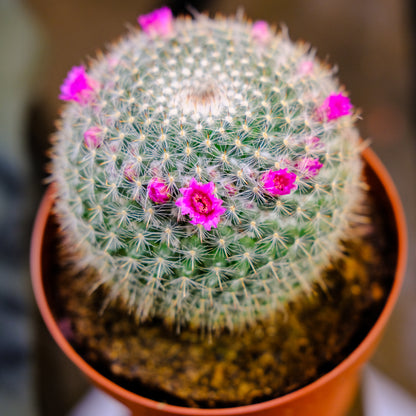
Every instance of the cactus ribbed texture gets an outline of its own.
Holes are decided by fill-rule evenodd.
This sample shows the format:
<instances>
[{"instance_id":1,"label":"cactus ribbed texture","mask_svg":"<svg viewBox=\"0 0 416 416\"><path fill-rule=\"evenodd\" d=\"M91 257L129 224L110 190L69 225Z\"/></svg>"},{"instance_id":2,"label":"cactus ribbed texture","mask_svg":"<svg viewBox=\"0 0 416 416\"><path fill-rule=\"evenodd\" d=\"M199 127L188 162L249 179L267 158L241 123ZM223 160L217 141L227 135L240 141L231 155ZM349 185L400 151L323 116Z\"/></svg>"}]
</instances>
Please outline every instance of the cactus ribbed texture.
<instances>
[{"instance_id":1,"label":"cactus ribbed texture","mask_svg":"<svg viewBox=\"0 0 416 416\"><path fill-rule=\"evenodd\" d=\"M98 270L101 283L107 285L113 297L121 297L141 321L155 317L180 326L189 324L210 329L242 327L280 307L301 293L310 292L325 266L342 251L341 240L351 228L361 197L361 166L359 136L353 124L354 116L348 112L333 118L325 108L327 97L341 92L333 70L319 62L307 45L290 41L285 31L277 34L269 28L269 38L256 36L252 23L236 18L209 18L201 16L193 20L180 17L172 22L171 32L160 36L135 30L91 63L86 76L91 81L82 100L74 100L65 106L53 146L52 179L57 185L56 210L68 242L76 251L78 266L92 266ZM215 220L208 228L181 208L180 203L191 183L212 186L211 201L197 200L208 210L214 200L220 200ZM286 191L273 193L273 186Z\"/></svg>"}]
</instances>

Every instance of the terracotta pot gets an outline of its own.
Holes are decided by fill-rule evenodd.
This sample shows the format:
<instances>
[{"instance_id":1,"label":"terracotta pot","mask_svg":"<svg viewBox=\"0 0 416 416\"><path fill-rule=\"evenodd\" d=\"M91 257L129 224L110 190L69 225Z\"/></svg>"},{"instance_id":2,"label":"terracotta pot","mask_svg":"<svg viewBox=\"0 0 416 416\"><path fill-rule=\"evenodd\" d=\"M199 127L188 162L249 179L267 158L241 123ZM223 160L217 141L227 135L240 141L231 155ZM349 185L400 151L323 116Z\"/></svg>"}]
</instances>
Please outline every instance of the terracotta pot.
<instances>
[{"instance_id":1,"label":"terracotta pot","mask_svg":"<svg viewBox=\"0 0 416 416\"><path fill-rule=\"evenodd\" d=\"M48 238L47 225L51 215L51 208L53 203L52 189L48 190L40 206L35 223L31 246L31 269L34 292L42 316L50 332L57 343L68 357L97 386L127 406L136 415L202 415L206 416L227 415L331 416L342 416L347 412L355 396L362 366L369 359L377 344L399 294L405 270L407 243L404 215L398 195L393 183L387 172L379 160L371 150L367 149L363 155L367 165L366 169L369 182L380 194L395 228L397 243L397 260L394 281L384 308L375 324L361 343L347 358L331 371L312 383L296 391L279 398L252 405L222 409L197 409L175 406L157 402L135 394L117 385L96 371L73 349L60 330L50 308L47 278L50 253L46 250Z\"/></svg>"}]
</instances>

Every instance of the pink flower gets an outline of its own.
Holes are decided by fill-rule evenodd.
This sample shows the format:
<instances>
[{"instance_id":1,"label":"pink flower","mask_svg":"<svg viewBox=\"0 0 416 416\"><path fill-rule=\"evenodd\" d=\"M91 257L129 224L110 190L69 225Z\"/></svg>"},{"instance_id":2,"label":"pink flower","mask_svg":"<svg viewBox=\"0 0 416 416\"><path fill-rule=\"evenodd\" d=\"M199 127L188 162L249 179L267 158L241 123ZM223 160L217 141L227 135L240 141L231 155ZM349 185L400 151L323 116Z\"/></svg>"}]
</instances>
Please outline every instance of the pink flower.
<instances>
[{"instance_id":1,"label":"pink flower","mask_svg":"<svg viewBox=\"0 0 416 416\"><path fill-rule=\"evenodd\" d=\"M84 133L84 142L87 148L92 149L94 149L100 147L102 143L103 139L103 131L100 127L96 126L94 126L87 129Z\"/></svg>"},{"instance_id":2,"label":"pink flower","mask_svg":"<svg viewBox=\"0 0 416 416\"><path fill-rule=\"evenodd\" d=\"M170 198L170 196L167 185L165 183L162 179L158 178L152 178L149 183L147 189L149 198L154 202L160 204L166 203Z\"/></svg>"},{"instance_id":3,"label":"pink flower","mask_svg":"<svg viewBox=\"0 0 416 416\"><path fill-rule=\"evenodd\" d=\"M192 178L187 188L181 188L180 190L184 196L180 198L176 201L176 205L181 208L181 214L184 215L188 214L192 217L191 224L202 224L206 230L211 230L211 227L217 228L221 215L225 213L226 209L222 207L223 201L215 196L214 193L215 186L213 182L203 184L196 181L195 178Z\"/></svg>"},{"instance_id":4,"label":"pink flower","mask_svg":"<svg viewBox=\"0 0 416 416\"><path fill-rule=\"evenodd\" d=\"M319 158L311 158L307 157L302 159L295 164L295 167L299 169L302 173L304 178L306 179L310 179L311 177L316 176L319 172L319 171L323 166L323 164L319 162Z\"/></svg>"},{"instance_id":5,"label":"pink flower","mask_svg":"<svg viewBox=\"0 0 416 416\"><path fill-rule=\"evenodd\" d=\"M253 38L260 43L266 43L270 40L271 36L271 34L269 26L267 22L265 21L258 21L254 23L252 27L251 32Z\"/></svg>"},{"instance_id":6,"label":"pink flower","mask_svg":"<svg viewBox=\"0 0 416 416\"><path fill-rule=\"evenodd\" d=\"M125 178L130 182L134 182L136 178L137 174L136 169L135 169L133 164L131 163L130 163L126 165L123 172Z\"/></svg>"},{"instance_id":7,"label":"pink flower","mask_svg":"<svg viewBox=\"0 0 416 416\"><path fill-rule=\"evenodd\" d=\"M314 149L320 147L321 143L321 141L319 137L315 136L309 136L305 141L306 145L309 146Z\"/></svg>"},{"instance_id":8,"label":"pink flower","mask_svg":"<svg viewBox=\"0 0 416 416\"><path fill-rule=\"evenodd\" d=\"M233 196L237 193L237 189L236 188L233 184L229 183L225 184L224 186L228 193L228 195Z\"/></svg>"},{"instance_id":9,"label":"pink flower","mask_svg":"<svg viewBox=\"0 0 416 416\"><path fill-rule=\"evenodd\" d=\"M263 187L266 192L274 196L290 194L292 190L298 188L295 182L297 177L295 173L288 172L287 168L284 169L280 169L276 171L270 170L262 175L261 179L263 183Z\"/></svg>"},{"instance_id":10,"label":"pink flower","mask_svg":"<svg viewBox=\"0 0 416 416\"><path fill-rule=\"evenodd\" d=\"M301 75L308 75L312 73L314 64L313 61L304 61L299 65L298 69L298 73Z\"/></svg>"},{"instance_id":11,"label":"pink flower","mask_svg":"<svg viewBox=\"0 0 416 416\"><path fill-rule=\"evenodd\" d=\"M218 175L219 173L217 169L213 167L208 167L207 170L210 177L210 178L215 179Z\"/></svg>"},{"instance_id":12,"label":"pink flower","mask_svg":"<svg viewBox=\"0 0 416 416\"><path fill-rule=\"evenodd\" d=\"M152 36L168 36L172 32L173 28L173 18L172 11L167 7L165 6L148 14L139 16L138 18L138 22L145 33Z\"/></svg>"},{"instance_id":13,"label":"pink flower","mask_svg":"<svg viewBox=\"0 0 416 416\"><path fill-rule=\"evenodd\" d=\"M327 97L323 103L318 109L318 115L320 119L334 120L339 118L343 116L352 114L352 109L353 107L348 97L340 93L341 94L332 94Z\"/></svg>"},{"instance_id":14,"label":"pink flower","mask_svg":"<svg viewBox=\"0 0 416 416\"><path fill-rule=\"evenodd\" d=\"M150 172L149 172L152 176L157 177L163 174L160 168L160 164L158 165L157 163L153 162L150 165Z\"/></svg>"},{"instance_id":15,"label":"pink flower","mask_svg":"<svg viewBox=\"0 0 416 416\"><path fill-rule=\"evenodd\" d=\"M244 204L244 208L250 210L254 209L255 206L253 202L248 202Z\"/></svg>"},{"instance_id":16,"label":"pink flower","mask_svg":"<svg viewBox=\"0 0 416 416\"><path fill-rule=\"evenodd\" d=\"M75 101L84 104L90 99L94 91L98 86L98 82L89 77L86 73L84 66L74 66L68 73L66 78L61 86L61 93L58 98L65 101Z\"/></svg>"},{"instance_id":17,"label":"pink flower","mask_svg":"<svg viewBox=\"0 0 416 416\"><path fill-rule=\"evenodd\" d=\"M115 68L119 63L120 61L120 59L114 55L109 55L107 59L108 64L111 69Z\"/></svg>"}]
</instances>

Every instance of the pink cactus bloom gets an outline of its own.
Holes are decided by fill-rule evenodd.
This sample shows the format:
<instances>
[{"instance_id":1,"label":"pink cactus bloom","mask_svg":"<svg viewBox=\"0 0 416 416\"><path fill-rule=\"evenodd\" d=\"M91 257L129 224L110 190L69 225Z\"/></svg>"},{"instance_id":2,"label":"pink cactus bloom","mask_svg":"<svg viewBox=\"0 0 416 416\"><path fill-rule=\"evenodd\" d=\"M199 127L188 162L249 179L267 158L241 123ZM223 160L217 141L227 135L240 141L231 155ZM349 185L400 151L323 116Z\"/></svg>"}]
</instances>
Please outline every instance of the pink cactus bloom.
<instances>
[{"instance_id":1,"label":"pink cactus bloom","mask_svg":"<svg viewBox=\"0 0 416 416\"><path fill-rule=\"evenodd\" d=\"M296 163L295 166L297 168L301 171L303 176L305 179L309 179L315 176L319 173L319 171L323 166L323 164L319 162L319 158L312 158L306 157Z\"/></svg>"},{"instance_id":2,"label":"pink cactus bloom","mask_svg":"<svg viewBox=\"0 0 416 416\"><path fill-rule=\"evenodd\" d=\"M224 186L228 193L228 195L233 196L237 193L237 189L236 188L233 184L228 183L224 185Z\"/></svg>"},{"instance_id":3,"label":"pink cactus bloom","mask_svg":"<svg viewBox=\"0 0 416 416\"><path fill-rule=\"evenodd\" d=\"M149 183L147 189L149 198L154 202L160 204L166 203L170 198L170 196L169 191L167 186L163 180L159 178L152 178Z\"/></svg>"},{"instance_id":4,"label":"pink cactus bloom","mask_svg":"<svg viewBox=\"0 0 416 416\"><path fill-rule=\"evenodd\" d=\"M252 37L258 42L264 44L268 42L271 38L271 34L270 30L269 25L266 21L258 21L253 24L251 31Z\"/></svg>"},{"instance_id":5,"label":"pink cactus bloom","mask_svg":"<svg viewBox=\"0 0 416 416\"><path fill-rule=\"evenodd\" d=\"M119 64L120 60L119 58L113 55L109 55L111 56L108 56L107 61L110 68L113 69Z\"/></svg>"},{"instance_id":6,"label":"pink cactus bloom","mask_svg":"<svg viewBox=\"0 0 416 416\"><path fill-rule=\"evenodd\" d=\"M326 119L330 121L337 119L343 116L352 114L352 109L353 107L348 97L340 93L341 94L332 94L327 97L323 103L318 109L318 115L320 119Z\"/></svg>"},{"instance_id":7,"label":"pink cactus bloom","mask_svg":"<svg viewBox=\"0 0 416 416\"><path fill-rule=\"evenodd\" d=\"M100 147L103 141L103 131L100 127L96 126L94 126L87 129L84 133L84 142L87 148L92 149L94 149Z\"/></svg>"},{"instance_id":8,"label":"pink cactus bloom","mask_svg":"<svg viewBox=\"0 0 416 416\"><path fill-rule=\"evenodd\" d=\"M69 71L67 76L60 88L62 93L59 95L59 99L66 101L75 101L84 104L91 98L95 89L98 88L98 82L89 77L86 73L84 66L75 66Z\"/></svg>"},{"instance_id":9,"label":"pink cactus bloom","mask_svg":"<svg viewBox=\"0 0 416 416\"><path fill-rule=\"evenodd\" d=\"M134 182L136 178L137 174L136 169L135 169L133 164L131 163L130 163L126 165L123 172L125 178L130 182Z\"/></svg>"},{"instance_id":10,"label":"pink cactus bloom","mask_svg":"<svg viewBox=\"0 0 416 416\"><path fill-rule=\"evenodd\" d=\"M226 209L222 207L223 201L214 195L215 185L212 181L205 184L197 182L195 178L192 178L187 188L181 188L180 191L182 192L183 196L176 201L176 205L181 208L181 214L184 215L188 214L192 217L190 223L195 225L202 224L206 230L211 230L212 227L217 228L221 215L225 213Z\"/></svg>"},{"instance_id":11,"label":"pink cactus bloom","mask_svg":"<svg viewBox=\"0 0 416 416\"><path fill-rule=\"evenodd\" d=\"M320 147L321 143L322 145L320 138L316 136L310 136L305 140L305 144L310 147L314 149Z\"/></svg>"},{"instance_id":12,"label":"pink cactus bloom","mask_svg":"<svg viewBox=\"0 0 416 416\"><path fill-rule=\"evenodd\" d=\"M283 169L280 169L276 171L270 170L262 175L261 179L263 183L263 189L271 195L276 196L290 194L292 190L297 189L296 181L297 175L291 172L288 172L287 168Z\"/></svg>"},{"instance_id":13,"label":"pink cactus bloom","mask_svg":"<svg viewBox=\"0 0 416 416\"><path fill-rule=\"evenodd\" d=\"M137 20L143 31L147 34L153 36L160 36L165 37L172 33L173 29L173 18L172 11L166 6L163 7L145 15L140 15Z\"/></svg>"},{"instance_id":14,"label":"pink cactus bloom","mask_svg":"<svg viewBox=\"0 0 416 416\"><path fill-rule=\"evenodd\" d=\"M299 65L298 69L298 73L301 75L308 75L312 73L314 64L313 61L304 61Z\"/></svg>"}]
</instances>

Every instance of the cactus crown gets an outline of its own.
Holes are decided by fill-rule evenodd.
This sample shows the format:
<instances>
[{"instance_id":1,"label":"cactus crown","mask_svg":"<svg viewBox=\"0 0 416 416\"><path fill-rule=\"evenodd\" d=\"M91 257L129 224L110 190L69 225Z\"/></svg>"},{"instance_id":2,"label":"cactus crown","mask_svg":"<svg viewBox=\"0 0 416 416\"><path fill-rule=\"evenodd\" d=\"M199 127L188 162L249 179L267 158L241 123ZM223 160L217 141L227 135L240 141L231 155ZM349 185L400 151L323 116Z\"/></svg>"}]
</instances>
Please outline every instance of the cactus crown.
<instances>
[{"instance_id":1,"label":"cactus crown","mask_svg":"<svg viewBox=\"0 0 416 416\"><path fill-rule=\"evenodd\" d=\"M361 162L359 152L359 138L348 98L342 93L332 70L318 61L307 45L292 43L285 32L277 34L264 22L251 23L238 18L172 18L168 8L138 18L143 30L132 32L91 64L87 72L84 67L74 67L62 87L61 98L68 101L53 145L52 178L57 184L56 209L69 243L76 248L80 266L91 265L99 271L100 283L107 285L112 296L121 297L141 321L155 316L180 325L189 324L210 329L242 327L280 307L300 293L311 291L322 270L341 249L340 240L350 228L360 199Z\"/></svg>"}]
</instances>

